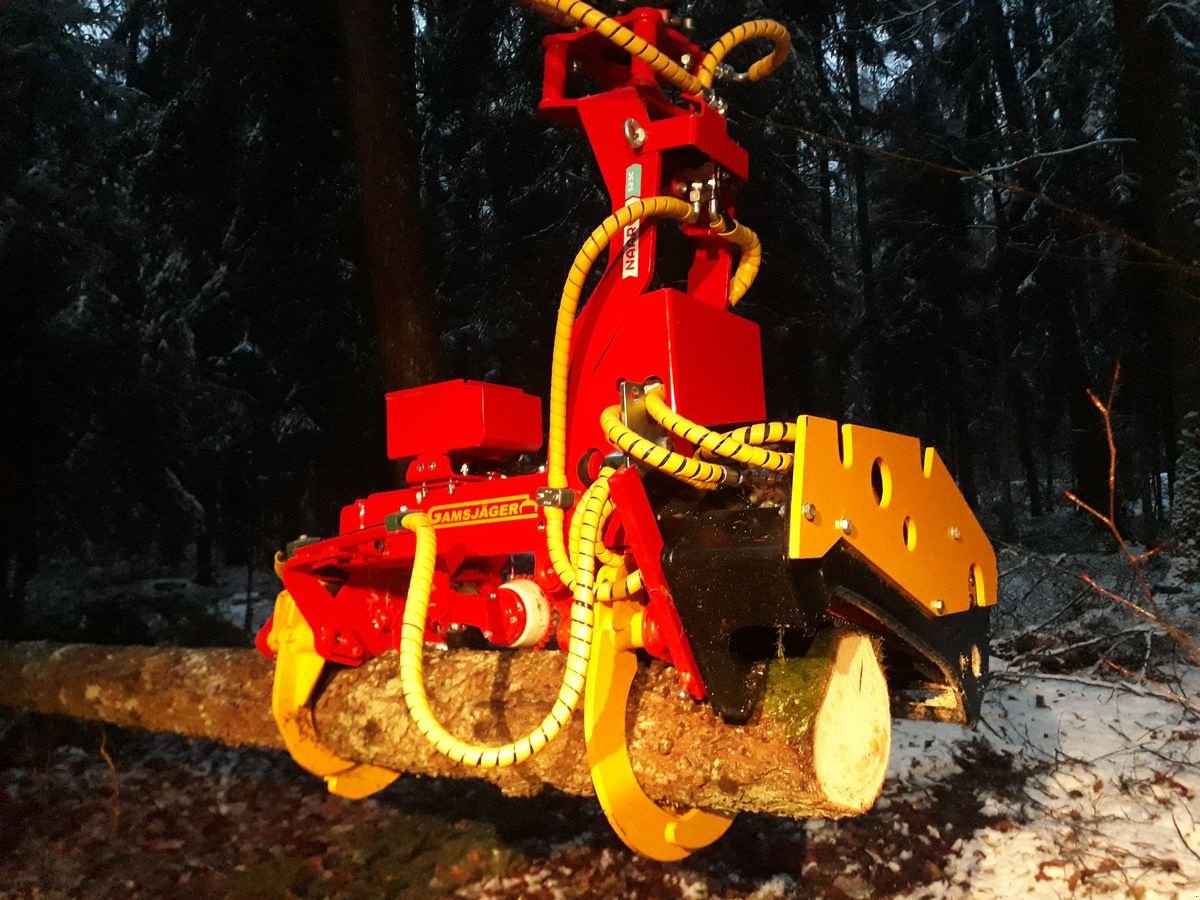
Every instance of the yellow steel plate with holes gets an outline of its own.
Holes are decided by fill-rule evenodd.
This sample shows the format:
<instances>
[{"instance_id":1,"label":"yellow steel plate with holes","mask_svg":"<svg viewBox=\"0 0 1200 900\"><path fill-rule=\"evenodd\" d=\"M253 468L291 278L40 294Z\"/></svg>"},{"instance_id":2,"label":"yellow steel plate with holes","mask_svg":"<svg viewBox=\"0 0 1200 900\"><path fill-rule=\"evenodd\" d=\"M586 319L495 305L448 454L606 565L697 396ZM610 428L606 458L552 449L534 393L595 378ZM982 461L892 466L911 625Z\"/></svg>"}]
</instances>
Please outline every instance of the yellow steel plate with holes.
<instances>
[{"instance_id":1,"label":"yellow steel plate with holes","mask_svg":"<svg viewBox=\"0 0 1200 900\"><path fill-rule=\"evenodd\" d=\"M997 565L991 544L934 448L922 448L916 438L854 425L841 425L831 420L808 416L799 417L795 450L789 554L794 559L821 558L842 539L930 615L953 614L997 602Z\"/></svg>"}]
</instances>

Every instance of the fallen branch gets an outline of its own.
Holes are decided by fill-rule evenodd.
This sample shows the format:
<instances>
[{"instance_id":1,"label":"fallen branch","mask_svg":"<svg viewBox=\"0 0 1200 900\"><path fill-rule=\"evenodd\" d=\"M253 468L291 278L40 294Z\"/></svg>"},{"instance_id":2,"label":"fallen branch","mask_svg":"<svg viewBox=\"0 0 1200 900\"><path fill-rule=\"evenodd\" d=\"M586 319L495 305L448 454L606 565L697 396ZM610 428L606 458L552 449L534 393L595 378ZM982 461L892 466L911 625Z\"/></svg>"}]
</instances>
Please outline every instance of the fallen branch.
<instances>
[{"instance_id":1,"label":"fallen branch","mask_svg":"<svg viewBox=\"0 0 1200 900\"><path fill-rule=\"evenodd\" d=\"M209 650L26 643L0 645L0 705L212 740L230 745L283 748L270 712L272 663L250 650ZM638 779L646 793L660 803L696 806L718 812L756 811L797 818L830 813L805 797L810 794L811 750L796 740L798 722L787 718L788 703L763 704L768 711L744 727L727 726L705 705L680 697L674 671L655 665L637 676L631 695L630 752ZM593 795L582 737L582 714L575 715L561 738L525 765L508 769L465 769L434 752L412 724L402 699L395 657L385 655L357 669L341 669L328 681L315 706L315 719L322 741L343 757L420 775L483 778L512 795L533 795L548 786L576 795ZM551 652L426 651L426 678L433 707L452 731L484 742L509 740L539 722L557 688L563 664L563 655Z\"/></svg>"},{"instance_id":2,"label":"fallen branch","mask_svg":"<svg viewBox=\"0 0 1200 900\"><path fill-rule=\"evenodd\" d=\"M1102 596L1124 607L1160 628L1179 648L1185 658L1193 665L1200 665L1200 641L1167 620L1154 599L1152 587L1145 574L1144 563L1162 551L1164 547L1156 547L1139 554L1135 554L1118 525L1116 491L1117 451L1112 416L1120 374L1120 361L1115 366L1107 401L1102 400L1092 390L1087 391L1089 399L1102 417L1109 454L1108 479L1108 513L1101 512L1069 490L1064 495L1078 507L1098 521L1110 532L1130 567L1141 596L1140 603L1122 594L1103 587L1091 576L1085 573L1078 575L1079 579Z\"/></svg>"}]
</instances>

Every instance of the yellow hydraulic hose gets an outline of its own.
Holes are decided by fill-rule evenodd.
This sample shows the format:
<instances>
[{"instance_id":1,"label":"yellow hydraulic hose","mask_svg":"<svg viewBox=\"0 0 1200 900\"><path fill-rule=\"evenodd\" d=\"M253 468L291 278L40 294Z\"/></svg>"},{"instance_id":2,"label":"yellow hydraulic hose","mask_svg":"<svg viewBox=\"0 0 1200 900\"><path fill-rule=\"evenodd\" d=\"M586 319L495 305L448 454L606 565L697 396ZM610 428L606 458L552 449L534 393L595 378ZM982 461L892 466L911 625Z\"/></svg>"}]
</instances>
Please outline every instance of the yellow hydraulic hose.
<instances>
[{"instance_id":1,"label":"yellow hydraulic hose","mask_svg":"<svg viewBox=\"0 0 1200 900\"><path fill-rule=\"evenodd\" d=\"M699 94L705 86L703 82L665 54L630 30L582 0L523 0L525 4L555 17L564 17L587 28L591 28L616 45L652 68L667 81L686 93Z\"/></svg>"},{"instance_id":2,"label":"yellow hydraulic hose","mask_svg":"<svg viewBox=\"0 0 1200 900\"><path fill-rule=\"evenodd\" d=\"M722 436L730 438L740 443L755 446L778 444L794 444L796 440L796 426L794 422L772 421L745 426L723 433ZM697 454L703 458L713 456L701 447L697 449Z\"/></svg>"},{"instance_id":3,"label":"yellow hydraulic hose","mask_svg":"<svg viewBox=\"0 0 1200 900\"><path fill-rule=\"evenodd\" d=\"M555 18L563 18L593 29L618 47L651 67L665 80L686 93L699 94L711 87L719 66L734 48L748 41L761 38L773 42L772 51L753 64L747 72L736 77L740 80L757 81L781 67L791 53L791 38L786 28L775 20L761 19L743 23L721 36L700 61L698 75L694 75L629 29L581 0L522 0L526 5L544 12Z\"/></svg>"},{"instance_id":4,"label":"yellow hydraulic hose","mask_svg":"<svg viewBox=\"0 0 1200 900\"><path fill-rule=\"evenodd\" d=\"M613 569L619 568L624 561L623 556L613 551L600 540L595 545L597 562L603 567ZM572 517L569 532L568 546L571 551L571 557L575 558L582 522L582 517L577 515ZM602 517L606 520L611 516L615 508L611 500L607 500L602 511Z\"/></svg>"},{"instance_id":5,"label":"yellow hydraulic hose","mask_svg":"<svg viewBox=\"0 0 1200 900\"><path fill-rule=\"evenodd\" d=\"M711 224L716 235L738 246L741 251L738 266L730 280L728 303L730 307L735 306L749 290L755 279L761 265L762 249L760 240L755 232L733 219L732 226L725 230L727 222L722 218Z\"/></svg>"},{"instance_id":6,"label":"yellow hydraulic hose","mask_svg":"<svg viewBox=\"0 0 1200 900\"><path fill-rule=\"evenodd\" d=\"M562 290L556 326L551 377L547 442L547 483L550 488L563 489L568 487L566 468L567 400L572 340L576 315L588 274L597 259L611 243L612 238L633 222L655 217L668 218L683 222L689 221L693 214L691 205L675 197L652 197L633 200L607 218L593 231L577 254ZM564 509L548 505L545 510L548 555L559 578L570 588L575 584L574 567L566 546L567 536L564 532ZM599 585L596 599L604 600L629 596L641 588L641 576L635 572L625 579Z\"/></svg>"},{"instance_id":7,"label":"yellow hydraulic hose","mask_svg":"<svg viewBox=\"0 0 1200 900\"><path fill-rule=\"evenodd\" d=\"M728 480L732 473L724 467L676 453L642 437L622 423L619 406L611 406L602 413L601 424L609 441L623 452L646 464L674 477L699 487L712 489Z\"/></svg>"},{"instance_id":8,"label":"yellow hydraulic hose","mask_svg":"<svg viewBox=\"0 0 1200 900\"><path fill-rule=\"evenodd\" d=\"M794 455L741 442L730 436L713 431L690 420L672 410L663 398L663 387L657 384L645 392L646 411L656 422L674 434L712 455L724 457L747 466L781 472L791 470Z\"/></svg>"},{"instance_id":9,"label":"yellow hydraulic hose","mask_svg":"<svg viewBox=\"0 0 1200 900\"><path fill-rule=\"evenodd\" d=\"M593 623L595 549L603 523L603 512L608 496L608 476L614 471L607 468L589 489L577 517L581 518L569 644L566 666L556 700L543 721L523 738L495 747L464 741L449 733L437 719L430 706L424 684L423 657L425 628L436 559L436 534L431 521L425 513L413 512L404 516L400 524L417 536L409 590L405 605L400 642L400 669L402 692L415 725L436 750L454 761L481 768L501 768L521 763L539 752L557 736L577 707L583 694L590 658Z\"/></svg>"},{"instance_id":10,"label":"yellow hydraulic hose","mask_svg":"<svg viewBox=\"0 0 1200 900\"><path fill-rule=\"evenodd\" d=\"M760 38L770 40L774 45L771 53L759 59L742 75L736 76L738 80L757 81L780 68L787 60L791 51L791 37L786 28L778 22L766 18L747 22L737 26L719 38L701 61L698 76L704 88L711 88L719 65L734 48L747 41Z\"/></svg>"},{"instance_id":11,"label":"yellow hydraulic hose","mask_svg":"<svg viewBox=\"0 0 1200 900\"><path fill-rule=\"evenodd\" d=\"M633 200L607 218L592 232L575 258L562 290L555 334L551 377L547 445L547 483L549 488L564 489L568 486L566 471L567 392L574 324L586 279L595 262L611 243L612 238L633 222L651 218L668 218L681 222L691 221L694 214L691 205L675 197L660 196ZM545 510L548 554L556 573L567 587L573 587L575 578L568 545L569 535L564 534L564 509L548 506ZM751 230L734 222L734 228L720 234L743 248L743 257L730 282L730 296L740 296L754 279L761 254L758 239ZM625 578L597 585L596 598L602 601L629 596L641 589L641 575L635 571ZM637 444L641 439L623 426L617 417L615 434L627 434L622 440L640 449L643 456L622 448L627 453L651 464L666 465L656 447ZM699 487L711 489L726 478L726 470L709 465L702 477L673 474ZM670 467L690 472L690 459L673 453ZM724 219L715 224L725 226Z\"/></svg>"}]
</instances>

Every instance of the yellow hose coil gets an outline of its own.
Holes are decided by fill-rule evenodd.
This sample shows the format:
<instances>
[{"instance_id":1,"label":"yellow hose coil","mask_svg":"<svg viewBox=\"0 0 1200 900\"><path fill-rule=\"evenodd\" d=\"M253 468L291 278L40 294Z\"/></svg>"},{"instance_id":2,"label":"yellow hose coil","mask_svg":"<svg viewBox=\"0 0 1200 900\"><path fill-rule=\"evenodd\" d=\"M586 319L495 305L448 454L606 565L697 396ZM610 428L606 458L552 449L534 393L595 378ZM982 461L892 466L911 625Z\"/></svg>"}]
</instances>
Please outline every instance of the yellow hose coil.
<instances>
[{"instance_id":1,"label":"yellow hose coil","mask_svg":"<svg viewBox=\"0 0 1200 900\"><path fill-rule=\"evenodd\" d=\"M567 395L574 324L587 276L595 262L617 235L633 222L658 217L684 222L692 217L692 206L675 197L652 197L633 200L607 218L592 232L576 256L563 287L556 324L551 375L547 443L547 485L552 488L566 488L568 483L566 471ZM564 532L564 510L554 507L545 507L548 555L557 575L567 587L573 588L576 576L566 544L567 536ZM629 596L641 589L641 575L636 572L624 579L598 585L596 598L602 601Z\"/></svg>"},{"instance_id":2,"label":"yellow hose coil","mask_svg":"<svg viewBox=\"0 0 1200 900\"><path fill-rule=\"evenodd\" d=\"M738 266L730 280L728 304L731 308L739 302L752 286L761 265L762 251L761 243L756 233L749 228L734 220L729 230L722 230L727 224L723 218L719 218L712 226L716 235L739 247L740 253Z\"/></svg>"},{"instance_id":3,"label":"yellow hose coil","mask_svg":"<svg viewBox=\"0 0 1200 900\"><path fill-rule=\"evenodd\" d=\"M547 485L552 488L567 488L566 469L567 395L574 324L588 273L616 235L633 222L651 218L668 218L681 222L690 221L693 215L691 204L674 197L661 196L633 200L607 218L592 232L576 256L563 287L556 324L550 390L547 448ZM564 509L545 507L548 555L557 575L569 589L574 587L575 577L568 535L564 533ZM735 223L733 229L720 235L743 247L743 258L730 281L730 296L740 296L754 279L760 257L758 239L751 230ZM596 599L603 602L636 594L642 587L641 574L635 571L625 578L599 584L596 588ZM655 445L645 442L646 446L636 443L642 439L624 427L617 416L615 434L629 434L621 439L640 450L642 457L622 447L623 451L652 465L667 465ZM709 465L700 476L672 474L698 487L711 489L726 478L725 469ZM691 459L672 453L670 466L682 472L692 471Z\"/></svg>"},{"instance_id":4,"label":"yellow hose coil","mask_svg":"<svg viewBox=\"0 0 1200 900\"><path fill-rule=\"evenodd\" d=\"M605 545L602 539L595 544L597 562L602 567L615 570L624 563L624 555L618 554ZM582 520L581 516L572 516L569 532L568 546L573 559L577 554L575 548L578 544ZM602 513L602 517L605 521L611 516L615 509L614 505L610 499L605 503Z\"/></svg>"},{"instance_id":5,"label":"yellow hose coil","mask_svg":"<svg viewBox=\"0 0 1200 900\"><path fill-rule=\"evenodd\" d=\"M522 0L529 6L555 17L564 17L585 27L593 29L618 47L651 67L664 79L686 93L699 94L704 87L702 81L648 42L582 0Z\"/></svg>"},{"instance_id":6,"label":"yellow hose coil","mask_svg":"<svg viewBox=\"0 0 1200 900\"><path fill-rule=\"evenodd\" d=\"M711 88L718 67L735 47L748 41L761 38L771 41L774 45L771 52L754 63L741 78L752 82L757 81L780 68L788 59L792 47L790 34L782 24L773 20L761 19L750 21L737 26L719 38L701 61L698 76L704 88Z\"/></svg>"},{"instance_id":7,"label":"yellow hose coil","mask_svg":"<svg viewBox=\"0 0 1200 900\"><path fill-rule=\"evenodd\" d=\"M671 476L697 486L713 489L730 478L731 472L724 467L676 453L642 437L622 423L619 406L612 406L605 410L601 417L601 425L609 441L620 450L638 460Z\"/></svg>"},{"instance_id":8,"label":"yellow hose coil","mask_svg":"<svg viewBox=\"0 0 1200 900\"><path fill-rule=\"evenodd\" d=\"M745 426L723 433L722 436L730 438L740 443L755 446L778 444L795 444L796 438L796 426L794 422L772 421ZM712 454L700 447L696 454L702 458L711 458Z\"/></svg>"},{"instance_id":9,"label":"yellow hose coil","mask_svg":"<svg viewBox=\"0 0 1200 900\"><path fill-rule=\"evenodd\" d=\"M747 466L781 472L791 470L794 455L744 443L730 436L713 431L690 420L672 410L663 398L663 388L661 384L648 389L645 395L646 411L658 424L679 437L711 455L724 457Z\"/></svg>"},{"instance_id":10,"label":"yellow hose coil","mask_svg":"<svg viewBox=\"0 0 1200 900\"><path fill-rule=\"evenodd\" d=\"M694 75L629 29L581 0L521 0L527 5L560 20L565 19L593 29L615 45L654 69L662 78L685 93L699 94L706 89L711 89L718 67L734 48L748 41L761 38L771 41L774 45L771 52L754 63L741 79L757 81L781 67L791 53L791 38L786 28L775 20L761 19L743 23L721 36L700 61L698 75Z\"/></svg>"},{"instance_id":11,"label":"yellow hose coil","mask_svg":"<svg viewBox=\"0 0 1200 900\"><path fill-rule=\"evenodd\" d=\"M502 768L522 763L540 751L557 736L577 707L583 693L590 658L593 622L595 548L603 522L603 512L608 496L608 476L614 470L606 469L588 491L577 515L581 519L569 645L566 665L558 696L543 721L528 734L518 740L494 747L464 741L448 732L432 711L425 688L423 661L424 637L436 558L436 534L429 516L415 511L404 516L400 524L417 536L409 590L405 605L400 642L400 672L403 695L415 725L436 750L456 762L483 768Z\"/></svg>"}]
</instances>

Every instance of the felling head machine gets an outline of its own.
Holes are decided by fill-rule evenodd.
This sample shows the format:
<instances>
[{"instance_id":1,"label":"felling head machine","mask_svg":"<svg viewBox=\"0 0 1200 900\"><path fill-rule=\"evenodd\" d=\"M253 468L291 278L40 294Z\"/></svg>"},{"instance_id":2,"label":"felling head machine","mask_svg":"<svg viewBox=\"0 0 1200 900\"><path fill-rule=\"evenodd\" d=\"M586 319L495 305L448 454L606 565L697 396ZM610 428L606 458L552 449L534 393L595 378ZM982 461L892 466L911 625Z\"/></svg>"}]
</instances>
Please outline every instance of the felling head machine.
<instances>
[{"instance_id":1,"label":"felling head machine","mask_svg":"<svg viewBox=\"0 0 1200 900\"><path fill-rule=\"evenodd\" d=\"M373 494L342 509L338 537L296 541L276 563L284 588L257 645L277 660L273 711L292 755L339 794L361 798L388 785L397 773L341 759L321 744L310 715L314 689L327 662L350 667L397 650L404 699L418 729L438 751L470 768L519 765L552 742L582 701L589 761L598 798L617 833L632 849L656 859L678 859L718 839L731 820L706 811L664 809L644 794L635 778L626 746L626 700L641 654L671 663L684 696L709 704L731 727L754 717L771 659L826 653L834 670L846 662L827 649L850 636L887 657L885 695L898 715L969 723L977 715L987 658L988 608L997 599L995 553L937 454L913 438L808 416L793 422L766 422L758 328L732 310L754 282L762 254L758 237L735 217L734 198L748 171L747 153L731 139L714 80L756 81L783 65L791 50L789 33L774 20L747 21L703 53L661 8L639 8L613 19L579 0L526 0L576 30L546 38L542 114L581 129L591 143L614 210L585 240L563 285L554 342L545 465L532 470L519 462L543 446L541 401L513 387L458 380L388 394L388 455L409 460L406 488ZM423 646L471 628L496 647L538 651L552 644L566 654L561 687L538 728L501 746L482 746L448 733L429 707L423 679ZM686 290L652 287L658 228L681 228L693 253ZM881 787L890 731L882 749L861 773L845 812L868 809ZM855 766L857 740L855 717L837 713L816 724L835 735L829 746ZM730 50L751 40L770 42L771 50L742 74L723 63ZM580 313L582 294L594 263L607 252L607 268Z\"/></svg>"}]
</instances>

